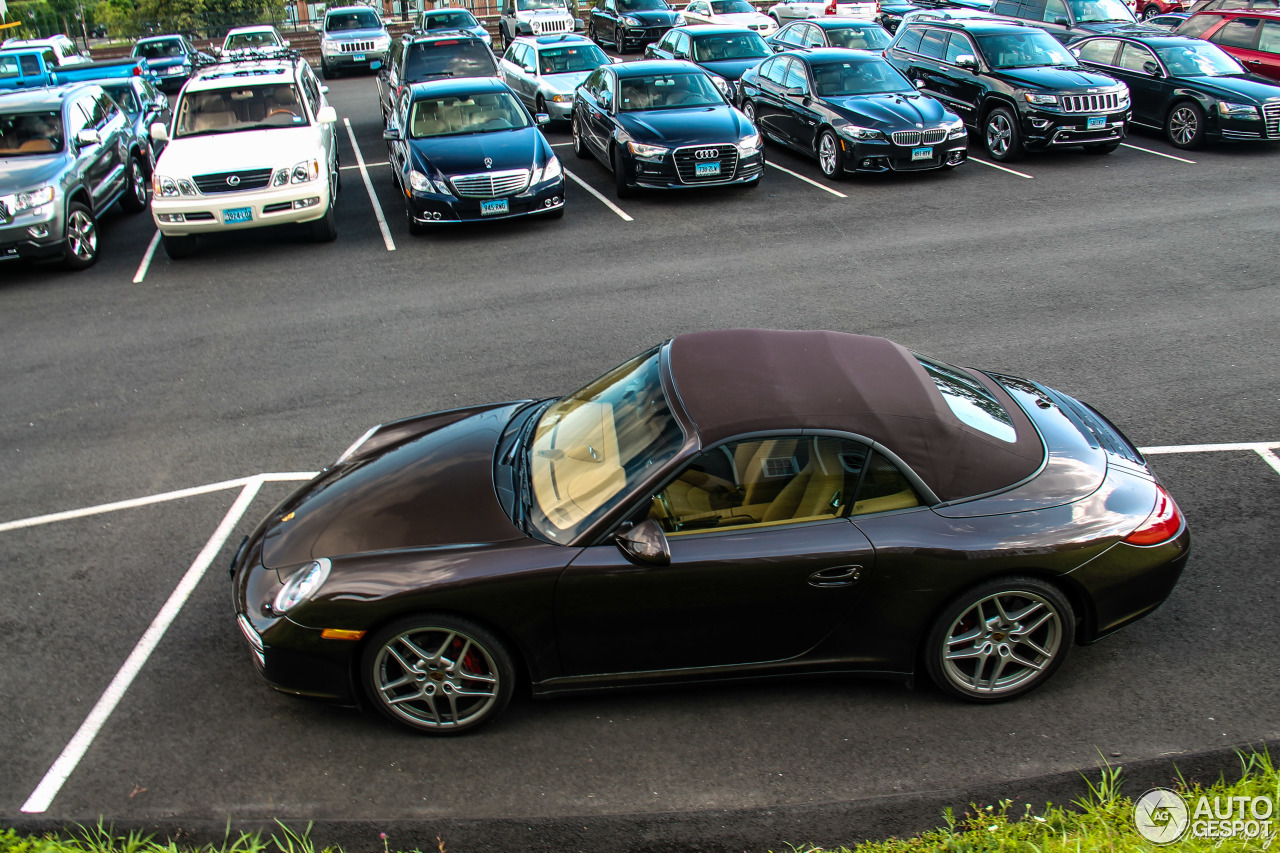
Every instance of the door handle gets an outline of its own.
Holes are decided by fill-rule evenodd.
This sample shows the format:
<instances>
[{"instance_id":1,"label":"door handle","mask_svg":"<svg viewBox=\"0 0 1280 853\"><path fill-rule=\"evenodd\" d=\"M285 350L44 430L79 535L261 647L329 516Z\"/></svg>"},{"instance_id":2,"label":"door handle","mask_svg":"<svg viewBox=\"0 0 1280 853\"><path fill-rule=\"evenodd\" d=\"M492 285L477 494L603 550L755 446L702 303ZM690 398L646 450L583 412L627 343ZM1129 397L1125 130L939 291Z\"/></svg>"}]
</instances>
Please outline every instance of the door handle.
<instances>
[{"instance_id":1,"label":"door handle","mask_svg":"<svg viewBox=\"0 0 1280 853\"><path fill-rule=\"evenodd\" d=\"M862 567L858 565L847 565L828 568L813 572L808 579L809 584L816 587L836 587L850 585L860 580Z\"/></svg>"}]
</instances>

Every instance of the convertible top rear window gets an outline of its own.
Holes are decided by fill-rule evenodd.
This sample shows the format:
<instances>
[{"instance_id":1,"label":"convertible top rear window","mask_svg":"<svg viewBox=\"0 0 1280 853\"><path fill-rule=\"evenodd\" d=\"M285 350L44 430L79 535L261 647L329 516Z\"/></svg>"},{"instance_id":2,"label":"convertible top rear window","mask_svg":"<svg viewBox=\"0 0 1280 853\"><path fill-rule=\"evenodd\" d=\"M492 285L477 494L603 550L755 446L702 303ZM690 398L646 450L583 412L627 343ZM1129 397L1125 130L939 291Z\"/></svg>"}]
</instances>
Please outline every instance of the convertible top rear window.
<instances>
[{"instance_id":1,"label":"convertible top rear window","mask_svg":"<svg viewBox=\"0 0 1280 853\"><path fill-rule=\"evenodd\" d=\"M954 415L963 423L1005 442L1015 442L1017 437L1010 415L993 395L979 382L956 368L918 355L915 355L935 384Z\"/></svg>"}]
</instances>

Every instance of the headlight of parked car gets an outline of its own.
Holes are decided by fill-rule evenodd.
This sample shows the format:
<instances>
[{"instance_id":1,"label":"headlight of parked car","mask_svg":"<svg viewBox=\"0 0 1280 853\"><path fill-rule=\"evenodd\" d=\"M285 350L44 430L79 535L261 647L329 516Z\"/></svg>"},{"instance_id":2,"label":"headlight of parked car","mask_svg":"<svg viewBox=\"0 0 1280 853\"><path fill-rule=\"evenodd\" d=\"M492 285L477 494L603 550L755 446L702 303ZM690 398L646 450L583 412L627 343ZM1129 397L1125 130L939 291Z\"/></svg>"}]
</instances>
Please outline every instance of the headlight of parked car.
<instances>
[{"instance_id":1,"label":"headlight of parked car","mask_svg":"<svg viewBox=\"0 0 1280 853\"><path fill-rule=\"evenodd\" d=\"M749 156L755 153L761 147L761 137L759 133L755 133L744 137L739 142L739 146L742 156Z\"/></svg>"},{"instance_id":2,"label":"headlight of parked car","mask_svg":"<svg viewBox=\"0 0 1280 853\"><path fill-rule=\"evenodd\" d=\"M1130 106L1130 93L1127 86L1122 86L1117 90L1118 104L1119 108L1126 109Z\"/></svg>"},{"instance_id":3,"label":"headlight of parked car","mask_svg":"<svg viewBox=\"0 0 1280 853\"><path fill-rule=\"evenodd\" d=\"M10 213L16 213L51 203L54 196L54 190L52 186L47 186L26 192L21 192L14 195Z\"/></svg>"},{"instance_id":4,"label":"headlight of parked car","mask_svg":"<svg viewBox=\"0 0 1280 853\"><path fill-rule=\"evenodd\" d=\"M687 25L687 19L682 15L677 15L674 26L680 27Z\"/></svg>"},{"instance_id":5,"label":"headlight of parked car","mask_svg":"<svg viewBox=\"0 0 1280 853\"><path fill-rule=\"evenodd\" d=\"M1219 102L1218 109L1221 116L1239 119L1256 119L1259 117L1257 107L1250 105L1228 102Z\"/></svg>"},{"instance_id":6,"label":"headlight of parked car","mask_svg":"<svg viewBox=\"0 0 1280 853\"><path fill-rule=\"evenodd\" d=\"M1058 105L1058 96L1049 94L1041 94L1029 93L1024 96L1028 102L1035 105L1054 106Z\"/></svg>"},{"instance_id":7,"label":"headlight of parked car","mask_svg":"<svg viewBox=\"0 0 1280 853\"><path fill-rule=\"evenodd\" d=\"M621 20L624 25L632 27L638 27L642 25L639 19L629 16L623 16Z\"/></svg>"},{"instance_id":8,"label":"headlight of parked car","mask_svg":"<svg viewBox=\"0 0 1280 853\"><path fill-rule=\"evenodd\" d=\"M838 127L839 132L848 138L857 141L880 140L886 139L884 135L881 131L857 126L849 124Z\"/></svg>"},{"instance_id":9,"label":"headlight of parked car","mask_svg":"<svg viewBox=\"0 0 1280 853\"><path fill-rule=\"evenodd\" d=\"M331 39L322 37L321 42L321 49L323 54L331 54L339 52L340 50L338 43Z\"/></svg>"},{"instance_id":10,"label":"headlight of parked car","mask_svg":"<svg viewBox=\"0 0 1280 853\"><path fill-rule=\"evenodd\" d=\"M175 179L157 174L153 174L152 178L154 195L162 197L193 196L198 194L194 186L190 181L183 179Z\"/></svg>"},{"instance_id":11,"label":"headlight of parked car","mask_svg":"<svg viewBox=\"0 0 1280 853\"><path fill-rule=\"evenodd\" d=\"M384 51L388 49L392 40L389 35L385 36L379 36L374 39L374 51Z\"/></svg>"},{"instance_id":12,"label":"headlight of parked car","mask_svg":"<svg viewBox=\"0 0 1280 853\"><path fill-rule=\"evenodd\" d=\"M733 85L728 81L722 77L710 73L708 76L716 87L726 99L732 101L733 97Z\"/></svg>"},{"instance_id":13,"label":"headlight of parked car","mask_svg":"<svg viewBox=\"0 0 1280 853\"><path fill-rule=\"evenodd\" d=\"M963 120L958 119L954 122L944 126L948 132L947 138L950 139L962 138L966 136L967 132Z\"/></svg>"},{"instance_id":14,"label":"headlight of parked car","mask_svg":"<svg viewBox=\"0 0 1280 853\"><path fill-rule=\"evenodd\" d=\"M294 165L290 172L290 178L292 183L303 183L316 179L319 174L319 164L317 159L303 161Z\"/></svg>"},{"instance_id":15,"label":"headlight of parked car","mask_svg":"<svg viewBox=\"0 0 1280 853\"><path fill-rule=\"evenodd\" d=\"M303 601L311 599L321 587L329 575L331 562L327 559L322 558L303 565L288 576L272 603L272 612L283 615Z\"/></svg>"},{"instance_id":16,"label":"headlight of parked car","mask_svg":"<svg viewBox=\"0 0 1280 853\"><path fill-rule=\"evenodd\" d=\"M638 158L650 160L661 160L668 153L669 149L662 146L642 144L633 142L628 142L628 146L631 152Z\"/></svg>"},{"instance_id":17,"label":"headlight of parked car","mask_svg":"<svg viewBox=\"0 0 1280 853\"><path fill-rule=\"evenodd\" d=\"M546 165L541 170L535 169L530 184L531 188L539 184L555 180L559 180L563 175L563 170L560 162L556 156L552 155Z\"/></svg>"},{"instance_id":18,"label":"headlight of parked car","mask_svg":"<svg viewBox=\"0 0 1280 853\"><path fill-rule=\"evenodd\" d=\"M409 182L411 189L417 192L427 192L448 195L452 194L443 177L434 179L416 170L411 170L409 174Z\"/></svg>"}]
</instances>

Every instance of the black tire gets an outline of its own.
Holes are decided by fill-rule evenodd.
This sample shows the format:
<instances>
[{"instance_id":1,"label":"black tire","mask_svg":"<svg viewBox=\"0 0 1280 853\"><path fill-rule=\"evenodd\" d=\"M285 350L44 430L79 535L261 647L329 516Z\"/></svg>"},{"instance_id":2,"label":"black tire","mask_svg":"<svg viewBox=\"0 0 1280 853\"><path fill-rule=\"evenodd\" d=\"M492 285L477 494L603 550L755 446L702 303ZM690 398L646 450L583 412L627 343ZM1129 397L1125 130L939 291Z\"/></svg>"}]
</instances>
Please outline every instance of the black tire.
<instances>
[{"instance_id":1,"label":"black tire","mask_svg":"<svg viewBox=\"0 0 1280 853\"><path fill-rule=\"evenodd\" d=\"M741 108L741 110L750 122L759 129L756 117L756 113L754 104L750 99L744 98Z\"/></svg>"},{"instance_id":2,"label":"black tire","mask_svg":"<svg viewBox=\"0 0 1280 853\"><path fill-rule=\"evenodd\" d=\"M992 159L1003 162L1009 162L1022 158L1024 151L1018 119L1013 110L1004 106L997 106L988 113L984 120L982 137L987 153Z\"/></svg>"},{"instance_id":3,"label":"black tire","mask_svg":"<svg viewBox=\"0 0 1280 853\"><path fill-rule=\"evenodd\" d=\"M1155 5L1150 5L1143 9L1140 17L1142 21L1147 21L1161 13L1160 11Z\"/></svg>"},{"instance_id":4,"label":"black tire","mask_svg":"<svg viewBox=\"0 0 1280 853\"><path fill-rule=\"evenodd\" d=\"M337 237L336 225L335 202L331 196L330 202L324 216L310 223L311 238L313 242L333 242Z\"/></svg>"},{"instance_id":5,"label":"black tire","mask_svg":"<svg viewBox=\"0 0 1280 853\"><path fill-rule=\"evenodd\" d=\"M538 94L535 101L535 114L547 114L549 117L549 112L544 97L540 94Z\"/></svg>"},{"instance_id":6,"label":"black tire","mask_svg":"<svg viewBox=\"0 0 1280 853\"><path fill-rule=\"evenodd\" d=\"M1084 145L1083 149L1086 153L1094 155L1104 155L1109 154L1118 149L1120 142L1116 141L1113 142L1097 143Z\"/></svg>"},{"instance_id":7,"label":"black tire","mask_svg":"<svg viewBox=\"0 0 1280 853\"><path fill-rule=\"evenodd\" d=\"M826 178L833 180L841 180L845 177L844 162L840 142L832 130L824 130L819 135L816 145L816 153L820 169Z\"/></svg>"},{"instance_id":8,"label":"black tire","mask_svg":"<svg viewBox=\"0 0 1280 853\"><path fill-rule=\"evenodd\" d=\"M635 188L630 186L627 182L626 168L623 159L615 148L612 153L611 159L615 182L615 193L619 199L633 197L636 192Z\"/></svg>"},{"instance_id":9,"label":"black tire","mask_svg":"<svg viewBox=\"0 0 1280 853\"><path fill-rule=\"evenodd\" d=\"M64 253L62 266L69 270L83 270L93 265L98 260L98 238L96 220L91 210L84 204L78 201L69 203L66 221L64 225Z\"/></svg>"},{"instance_id":10,"label":"black tire","mask_svg":"<svg viewBox=\"0 0 1280 853\"><path fill-rule=\"evenodd\" d=\"M598 36L598 32L593 18L588 24L588 38L593 42L600 46L600 41Z\"/></svg>"},{"instance_id":11,"label":"black tire","mask_svg":"<svg viewBox=\"0 0 1280 853\"><path fill-rule=\"evenodd\" d=\"M193 235L162 235L162 245L168 257L174 260L179 260L190 257L197 251L197 237Z\"/></svg>"},{"instance_id":12,"label":"black tire","mask_svg":"<svg viewBox=\"0 0 1280 853\"><path fill-rule=\"evenodd\" d=\"M126 171L126 179L127 185L124 193L120 199L120 206L126 213L135 214L146 210L148 201L146 171L140 157L136 153L130 155L129 164Z\"/></svg>"},{"instance_id":13,"label":"black tire","mask_svg":"<svg viewBox=\"0 0 1280 853\"><path fill-rule=\"evenodd\" d=\"M469 620L443 614L425 614L396 621L373 634L361 649L360 676L364 690L377 710L393 721L423 733L437 735L461 734L491 721L504 710L514 691L515 671L512 657L502 642L488 630Z\"/></svg>"},{"instance_id":14,"label":"black tire","mask_svg":"<svg viewBox=\"0 0 1280 853\"><path fill-rule=\"evenodd\" d=\"M1192 101L1184 100L1173 105L1166 119L1165 126L1165 134L1168 141L1177 148L1190 150L1202 147L1205 139L1205 115L1200 106Z\"/></svg>"},{"instance_id":15,"label":"black tire","mask_svg":"<svg viewBox=\"0 0 1280 853\"><path fill-rule=\"evenodd\" d=\"M511 39L507 34L506 29L500 25L499 30L500 41L504 55L511 43Z\"/></svg>"},{"instance_id":16,"label":"black tire","mask_svg":"<svg viewBox=\"0 0 1280 853\"><path fill-rule=\"evenodd\" d=\"M626 54L625 43L625 39L621 32L621 25L617 22L615 22L613 37L615 50L620 54Z\"/></svg>"},{"instance_id":17,"label":"black tire","mask_svg":"<svg viewBox=\"0 0 1280 853\"><path fill-rule=\"evenodd\" d=\"M572 125L572 133L574 153L580 159L592 159L592 154L583 137L580 130L580 120L575 112L571 121Z\"/></svg>"},{"instance_id":18,"label":"black tire","mask_svg":"<svg viewBox=\"0 0 1280 853\"><path fill-rule=\"evenodd\" d=\"M328 65L322 61L320 67L319 71L319 75L322 80L328 79L330 75L330 71Z\"/></svg>"},{"instance_id":19,"label":"black tire","mask_svg":"<svg viewBox=\"0 0 1280 853\"><path fill-rule=\"evenodd\" d=\"M1034 577L1009 577L985 582L960 595L940 614L928 634L924 646L925 666L931 678L944 692L974 703L1000 702L1023 695L1047 681L1065 659L1075 639L1075 615L1068 599L1055 585Z\"/></svg>"}]
</instances>

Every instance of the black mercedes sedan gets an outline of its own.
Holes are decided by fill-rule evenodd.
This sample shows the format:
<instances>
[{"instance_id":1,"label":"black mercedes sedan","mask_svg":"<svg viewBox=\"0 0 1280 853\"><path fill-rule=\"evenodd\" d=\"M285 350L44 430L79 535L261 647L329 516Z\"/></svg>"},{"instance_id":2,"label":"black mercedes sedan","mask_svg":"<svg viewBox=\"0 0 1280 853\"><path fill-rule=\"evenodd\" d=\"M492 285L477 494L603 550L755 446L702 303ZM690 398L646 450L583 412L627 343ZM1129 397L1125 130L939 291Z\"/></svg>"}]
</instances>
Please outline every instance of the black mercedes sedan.
<instances>
[{"instance_id":1,"label":"black mercedes sedan","mask_svg":"<svg viewBox=\"0 0 1280 853\"><path fill-rule=\"evenodd\" d=\"M371 706L398 723L432 735L463 732L496 718L521 682L539 696L615 688L775 676L857 674L909 681L923 673L954 697L984 704L1013 698L1045 684L1076 644L1090 643L1155 611L1172 591L1189 557L1190 535L1178 507L1129 439L1089 405L1034 381L945 364L879 338L832 332L730 330L683 334L627 361L564 398L480 405L412 417L376 427L270 513L242 543L232 563L235 615L259 673L281 692ZM1057 701L1073 702L1069 685Z\"/></svg>"},{"instance_id":2,"label":"black mercedes sedan","mask_svg":"<svg viewBox=\"0 0 1280 853\"><path fill-rule=\"evenodd\" d=\"M761 137L752 121L725 99L706 71L687 61L644 60L598 67L576 91L572 120L573 144L576 155L583 159L597 158L614 173L616 194L624 198L640 188L690 188L733 184L758 185L765 167Z\"/></svg>"},{"instance_id":3,"label":"black mercedes sedan","mask_svg":"<svg viewBox=\"0 0 1280 853\"><path fill-rule=\"evenodd\" d=\"M547 115L531 116L511 90L497 78L466 78L414 84L401 93L384 131L392 172L405 200L407 223L412 234L424 233L433 225L534 215L557 218L563 215L565 201L563 168L537 125L548 122Z\"/></svg>"},{"instance_id":4,"label":"black mercedes sedan","mask_svg":"<svg viewBox=\"0 0 1280 853\"><path fill-rule=\"evenodd\" d=\"M1186 149L1198 148L1207 140L1280 140L1280 82L1250 73L1240 62L1216 45L1200 39L1174 35L1134 34L1091 37L1072 45L1071 51L1083 64L1126 83L1132 96L1132 123L1161 130L1172 145Z\"/></svg>"},{"instance_id":5,"label":"black mercedes sedan","mask_svg":"<svg viewBox=\"0 0 1280 853\"><path fill-rule=\"evenodd\" d=\"M641 49L648 44L661 38L670 28L687 24L686 18L662 0L599 0L591 10L587 23L588 36L600 45L612 44L619 54Z\"/></svg>"},{"instance_id":6,"label":"black mercedes sedan","mask_svg":"<svg viewBox=\"0 0 1280 853\"><path fill-rule=\"evenodd\" d=\"M967 158L967 133L961 118L934 99L916 92L910 83L878 54L838 48L827 48L779 53L742 77L739 96L742 110L767 137L817 158L822 173L835 180L850 172L876 172L955 168Z\"/></svg>"}]
</instances>

